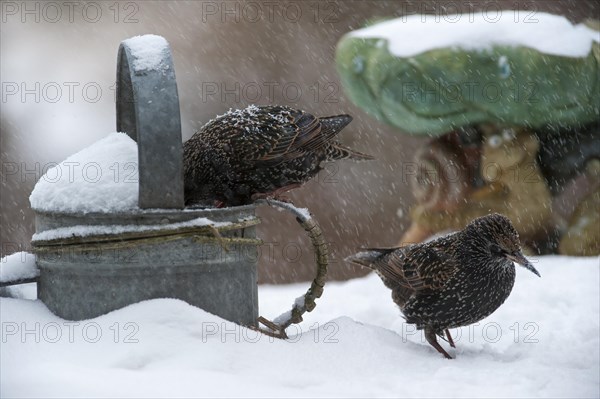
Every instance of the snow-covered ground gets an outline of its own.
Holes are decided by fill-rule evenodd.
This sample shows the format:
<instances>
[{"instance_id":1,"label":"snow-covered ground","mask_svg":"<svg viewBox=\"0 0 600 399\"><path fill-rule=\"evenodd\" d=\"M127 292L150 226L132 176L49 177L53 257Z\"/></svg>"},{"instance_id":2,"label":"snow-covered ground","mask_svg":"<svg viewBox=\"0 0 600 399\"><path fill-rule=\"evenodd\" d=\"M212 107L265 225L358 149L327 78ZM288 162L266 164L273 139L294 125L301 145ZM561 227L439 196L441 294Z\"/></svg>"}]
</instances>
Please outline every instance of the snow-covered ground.
<instances>
[{"instance_id":1,"label":"snow-covered ground","mask_svg":"<svg viewBox=\"0 0 600 399\"><path fill-rule=\"evenodd\" d=\"M498 311L478 325L453 331L458 349L449 351L457 359L445 360L409 325L404 324L386 289L375 275L342 283L329 283L317 307L296 330L300 334L287 341L280 341L237 326L178 300L162 299L143 302L91 320L70 323L53 315L41 302L24 299L1 298L0 305L2 327L0 397L215 397L232 396L255 397L342 396L347 397L599 397L600 374L599 333L600 301L599 258L541 257L535 265L542 275L541 279L519 267L513 294ZM260 286L261 315L272 318L285 310L307 287L301 284L288 286ZM31 286L18 289L17 295L31 297L36 291Z\"/></svg>"}]
</instances>

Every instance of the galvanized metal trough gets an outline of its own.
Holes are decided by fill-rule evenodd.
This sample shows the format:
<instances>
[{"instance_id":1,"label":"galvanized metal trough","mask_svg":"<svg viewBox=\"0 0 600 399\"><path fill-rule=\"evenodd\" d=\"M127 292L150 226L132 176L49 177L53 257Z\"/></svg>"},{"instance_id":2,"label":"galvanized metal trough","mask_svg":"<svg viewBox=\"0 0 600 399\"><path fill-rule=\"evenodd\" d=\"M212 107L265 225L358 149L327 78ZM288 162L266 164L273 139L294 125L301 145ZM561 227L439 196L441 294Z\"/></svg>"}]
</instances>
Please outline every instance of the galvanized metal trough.
<instances>
[{"instance_id":1,"label":"galvanized metal trough","mask_svg":"<svg viewBox=\"0 0 600 399\"><path fill-rule=\"evenodd\" d=\"M268 326L272 335L285 337L285 327L302 320L302 314L313 309L323 290L327 266L327 248L320 229L310 216L287 204L276 201L269 202L292 212L309 235L317 254L318 273L304 299L297 301L289 315L274 323L258 316L257 268L259 239L254 228L260 221L255 214L257 204L219 209L184 209L183 191L181 130L179 104L173 63L168 45L152 54L152 67L136 58L127 40L119 48L117 76L117 130L126 133L137 142L139 165L139 209L129 212L107 213L64 213L36 211L36 233L77 226L94 226L99 233L38 240L32 242L40 274L37 281L39 298L58 316L71 320L89 319L139 301L157 298L178 298L236 323L257 328L258 320ZM113 232L115 226L153 226L129 231ZM206 218L213 222L205 225L181 224L199 218Z\"/></svg>"},{"instance_id":2,"label":"galvanized metal trough","mask_svg":"<svg viewBox=\"0 0 600 399\"><path fill-rule=\"evenodd\" d=\"M133 67L138 60L125 40L119 48L117 76L117 130L126 133L138 143L139 209L131 212L86 214L36 212L36 232L75 226L97 226L166 225L163 229L111 234L99 234L33 242L39 269L38 296L57 316L72 320L88 319L142 300L168 297L180 299L232 321L246 325L254 325L258 316L257 293L257 241L254 226L260 222L255 216L255 205L218 209L184 209L180 112L175 75L170 52L167 46L154 55L154 69ZM192 220L203 216L221 226L173 227L168 225Z\"/></svg>"}]
</instances>

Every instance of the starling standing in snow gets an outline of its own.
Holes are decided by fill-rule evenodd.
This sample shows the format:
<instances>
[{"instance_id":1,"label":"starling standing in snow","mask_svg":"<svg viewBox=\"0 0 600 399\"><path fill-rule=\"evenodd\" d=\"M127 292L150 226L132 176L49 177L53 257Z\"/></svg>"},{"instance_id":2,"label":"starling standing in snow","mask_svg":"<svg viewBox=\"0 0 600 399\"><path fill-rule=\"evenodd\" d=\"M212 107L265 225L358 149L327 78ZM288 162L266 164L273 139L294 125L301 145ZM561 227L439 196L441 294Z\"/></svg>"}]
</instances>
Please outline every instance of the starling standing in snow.
<instances>
[{"instance_id":1,"label":"starling standing in snow","mask_svg":"<svg viewBox=\"0 0 600 399\"><path fill-rule=\"evenodd\" d=\"M426 243L388 249L370 249L347 258L350 262L374 269L387 287L391 289L393 301L399 306L408 323L416 324L418 329L424 329L427 342L447 358L452 358L438 343L436 336L445 333L451 346L455 347L448 329L469 325L482 320L496 310L509 296L515 280L514 261L539 276L538 272L522 254L518 234L507 217L499 214L492 214L474 220L461 231Z\"/></svg>"},{"instance_id":2,"label":"starling standing in snow","mask_svg":"<svg viewBox=\"0 0 600 399\"><path fill-rule=\"evenodd\" d=\"M282 193L299 186L315 176L322 168L322 163L342 159L366 160L373 158L343 146L335 140L336 135L353 119L348 115L342 115L319 118L303 111L283 106L251 106L246 109L231 111L207 123L184 144L184 179L186 204L214 201L222 205L243 205L261 197L276 197Z\"/></svg>"}]
</instances>

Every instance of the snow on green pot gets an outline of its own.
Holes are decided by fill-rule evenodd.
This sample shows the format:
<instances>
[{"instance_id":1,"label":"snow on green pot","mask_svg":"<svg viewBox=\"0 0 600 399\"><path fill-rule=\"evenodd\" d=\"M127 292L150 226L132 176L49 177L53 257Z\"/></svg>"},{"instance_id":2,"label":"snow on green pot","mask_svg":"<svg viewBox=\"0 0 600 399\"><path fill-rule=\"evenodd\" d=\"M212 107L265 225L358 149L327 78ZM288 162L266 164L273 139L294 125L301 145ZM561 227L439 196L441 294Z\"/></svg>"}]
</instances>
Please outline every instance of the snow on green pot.
<instances>
[{"instance_id":1,"label":"snow on green pot","mask_svg":"<svg viewBox=\"0 0 600 399\"><path fill-rule=\"evenodd\" d=\"M513 13L504 13L493 23L487 15L450 15L442 19L434 16L416 15L389 20L346 34L337 44L336 63L344 89L353 102L379 119L410 133L439 135L459 126L485 122L522 125L535 128L547 125L570 126L598 120L600 104L600 32L582 24L574 25L563 17L540 13L532 17L538 21L525 21L522 15L517 23Z\"/></svg>"}]
</instances>

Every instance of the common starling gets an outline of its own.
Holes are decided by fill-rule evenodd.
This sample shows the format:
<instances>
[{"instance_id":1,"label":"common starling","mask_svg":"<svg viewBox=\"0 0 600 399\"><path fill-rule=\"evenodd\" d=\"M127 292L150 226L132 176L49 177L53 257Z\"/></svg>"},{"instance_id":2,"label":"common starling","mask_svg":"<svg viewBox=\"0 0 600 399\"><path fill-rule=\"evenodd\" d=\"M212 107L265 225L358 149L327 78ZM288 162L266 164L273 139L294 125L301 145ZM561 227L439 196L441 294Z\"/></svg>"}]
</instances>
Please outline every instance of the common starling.
<instances>
[{"instance_id":1,"label":"common starling","mask_svg":"<svg viewBox=\"0 0 600 399\"><path fill-rule=\"evenodd\" d=\"M445 333L451 346L455 347L448 329L469 325L483 319L495 311L509 296L515 280L514 261L539 276L538 272L522 254L518 234L507 217L499 214L491 214L473 220L462 231L425 243L386 249L369 249L347 258L349 262L374 269L387 287L391 289L393 301L399 306L408 323L415 324L419 330L424 329L425 337L430 345L447 358L451 359L450 355L438 344L436 336Z\"/></svg>"},{"instance_id":2,"label":"common starling","mask_svg":"<svg viewBox=\"0 0 600 399\"><path fill-rule=\"evenodd\" d=\"M334 137L353 119L349 114L318 118L306 112L283 106L250 106L241 110L232 110L207 123L184 144L184 180L186 205L211 201L230 206L246 204L266 195L275 197L288 190L299 186L315 176L323 167L324 162L342 159L367 160L373 158L343 146Z\"/></svg>"}]
</instances>

